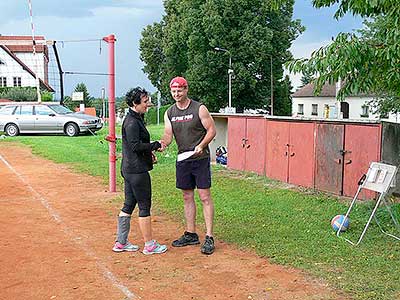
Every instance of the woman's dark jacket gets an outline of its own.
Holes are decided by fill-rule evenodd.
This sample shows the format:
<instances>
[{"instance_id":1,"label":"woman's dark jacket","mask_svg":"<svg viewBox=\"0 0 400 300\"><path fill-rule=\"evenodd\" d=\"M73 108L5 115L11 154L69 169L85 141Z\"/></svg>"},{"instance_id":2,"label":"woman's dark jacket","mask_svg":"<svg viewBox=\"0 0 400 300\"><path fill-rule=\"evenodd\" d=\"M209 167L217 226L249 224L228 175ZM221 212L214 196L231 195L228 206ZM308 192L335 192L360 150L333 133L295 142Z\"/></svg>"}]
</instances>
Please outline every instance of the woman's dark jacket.
<instances>
[{"instance_id":1,"label":"woman's dark jacket","mask_svg":"<svg viewBox=\"0 0 400 300\"><path fill-rule=\"evenodd\" d=\"M161 147L160 142L154 142L150 143L150 135L146 128L143 120L143 116L130 109L123 122L122 129L122 166L121 168L122 174L143 173L149 171L153 168L152 157L152 151L156 150Z\"/></svg>"}]
</instances>

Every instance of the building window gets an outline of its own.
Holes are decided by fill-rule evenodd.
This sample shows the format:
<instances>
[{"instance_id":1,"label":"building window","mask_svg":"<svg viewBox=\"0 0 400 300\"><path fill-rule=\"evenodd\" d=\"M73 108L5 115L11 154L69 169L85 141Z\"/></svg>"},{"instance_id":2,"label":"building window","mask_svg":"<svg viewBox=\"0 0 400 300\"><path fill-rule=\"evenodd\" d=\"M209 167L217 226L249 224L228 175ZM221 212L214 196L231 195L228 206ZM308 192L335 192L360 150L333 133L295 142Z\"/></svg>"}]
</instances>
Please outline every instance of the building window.
<instances>
[{"instance_id":1,"label":"building window","mask_svg":"<svg viewBox=\"0 0 400 300\"><path fill-rule=\"evenodd\" d=\"M7 78L5 77L0 77L0 87L6 87L7 85Z\"/></svg>"},{"instance_id":2,"label":"building window","mask_svg":"<svg viewBox=\"0 0 400 300\"><path fill-rule=\"evenodd\" d=\"M318 104L312 104L312 115L314 116L318 116Z\"/></svg>"},{"instance_id":3,"label":"building window","mask_svg":"<svg viewBox=\"0 0 400 300\"><path fill-rule=\"evenodd\" d=\"M363 117L369 117L369 107L368 105L364 105L360 108L362 108L362 112L360 116Z\"/></svg>"},{"instance_id":4,"label":"building window","mask_svg":"<svg viewBox=\"0 0 400 300\"><path fill-rule=\"evenodd\" d=\"M298 104L298 114L300 115L304 115L304 104Z\"/></svg>"},{"instance_id":5,"label":"building window","mask_svg":"<svg viewBox=\"0 0 400 300\"><path fill-rule=\"evenodd\" d=\"M13 77L13 86L16 87L21 87L21 77Z\"/></svg>"}]
</instances>

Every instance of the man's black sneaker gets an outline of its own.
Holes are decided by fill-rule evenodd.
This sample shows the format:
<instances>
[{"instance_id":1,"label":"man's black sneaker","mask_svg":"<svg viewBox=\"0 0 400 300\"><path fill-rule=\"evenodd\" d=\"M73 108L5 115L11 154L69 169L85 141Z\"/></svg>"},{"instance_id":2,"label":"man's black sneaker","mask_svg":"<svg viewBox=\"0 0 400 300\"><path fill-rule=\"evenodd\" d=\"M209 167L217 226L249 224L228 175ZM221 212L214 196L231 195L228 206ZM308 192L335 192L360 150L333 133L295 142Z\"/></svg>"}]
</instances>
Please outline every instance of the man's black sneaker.
<instances>
[{"instance_id":1,"label":"man's black sneaker","mask_svg":"<svg viewBox=\"0 0 400 300\"><path fill-rule=\"evenodd\" d=\"M201 253L209 255L213 253L215 249L214 241L213 237L206 235L205 240L202 246L201 247Z\"/></svg>"},{"instance_id":2,"label":"man's black sneaker","mask_svg":"<svg viewBox=\"0 0 400 300\"><path fill-rule=\"evenodd\" d=\"M183 235L178 239L172 242L172 246L177 247L184 247L184 246L200 244L199 238L197 234L198 233L193 233L185 231Z\"/></svg>"}]
</instances>

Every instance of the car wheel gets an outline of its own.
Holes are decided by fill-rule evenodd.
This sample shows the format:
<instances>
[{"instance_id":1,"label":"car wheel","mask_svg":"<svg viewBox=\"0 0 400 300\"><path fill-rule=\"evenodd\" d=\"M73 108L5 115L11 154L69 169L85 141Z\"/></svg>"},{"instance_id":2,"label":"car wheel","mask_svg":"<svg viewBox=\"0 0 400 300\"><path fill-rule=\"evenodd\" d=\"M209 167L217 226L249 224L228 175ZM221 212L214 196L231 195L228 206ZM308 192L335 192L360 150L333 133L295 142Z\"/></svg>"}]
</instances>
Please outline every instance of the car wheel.
<instances>
[{"instance_id":1,"label":"car wheel","mask_svg":"<svg viewBox=\"0 0 400 300\"><path fill-rule=\"evenodd\" d=\"M66 136L67 135L71 137L75 136L79 134L79 129L77 125L73 123L68 123L65 129Z\"/></svg>"},{"instance_id":2,"label":"car wheel","mask_svg":"<svg viewBox=\"0 0 400 300\"><path fill-rule=\"evenodd\" d=\"M17 125L12 123L10 124L8 124L5 129L5 133L9 136L17 136L19 133L19 129Z\"/></svg>"}]
</instances>

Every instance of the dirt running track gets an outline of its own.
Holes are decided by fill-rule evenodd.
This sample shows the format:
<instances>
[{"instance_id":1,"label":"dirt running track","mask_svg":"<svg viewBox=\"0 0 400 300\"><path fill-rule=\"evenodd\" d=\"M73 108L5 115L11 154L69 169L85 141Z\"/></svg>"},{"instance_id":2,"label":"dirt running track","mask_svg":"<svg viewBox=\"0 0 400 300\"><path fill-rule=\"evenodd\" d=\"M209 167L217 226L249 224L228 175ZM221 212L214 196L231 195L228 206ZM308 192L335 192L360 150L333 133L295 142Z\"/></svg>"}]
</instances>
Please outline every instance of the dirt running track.
<instances>
[{"instance_id":1,"label":"dirt running track","mask_svg":"<svg viewBox=\"0 0 400 300\"><path fill-rule=\"evenodd\" d=\"M199 247L171 248L163 255L146 256L141 253L113 253L111 249L115 236L116 216L121 205L111 201L115 196L106 191L107 187L101 184L99 179L74 173L68 167L34 156L29 149L15 144L0 143L0 299L10 300L35 299L150 299L176 300L241 299L300 299L343 299L348 298L338 292L296 270L274 265L250 252L239 251L233 246L217 240L217 251L211 257L200 254ZM154 216L153 229L160 242L169 244L184 231L181 226L164 216ZM135 220L132 225L131 241L142 245Z\"/></svg>"}]
</instances>

